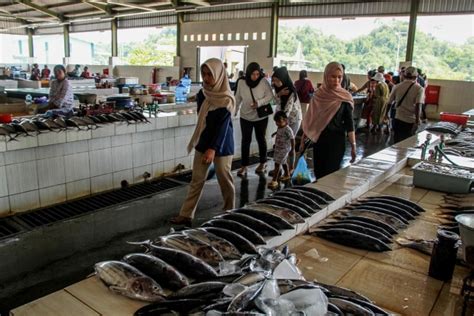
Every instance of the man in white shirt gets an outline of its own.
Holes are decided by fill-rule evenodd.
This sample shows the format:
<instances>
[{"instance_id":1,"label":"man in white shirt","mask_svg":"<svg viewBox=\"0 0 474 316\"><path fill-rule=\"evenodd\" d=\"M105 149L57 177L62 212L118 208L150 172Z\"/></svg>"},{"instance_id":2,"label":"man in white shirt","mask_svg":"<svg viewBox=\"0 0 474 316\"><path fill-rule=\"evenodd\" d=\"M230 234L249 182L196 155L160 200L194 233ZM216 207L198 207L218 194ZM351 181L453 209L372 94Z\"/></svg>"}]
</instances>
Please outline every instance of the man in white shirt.
<instances>
[{"instance_id":1,"label":"man in white shirt","mask_svg":"<svg viewBox=\"0 0 474 316\"><path fill-rule=\"evenodd\" d=\"M416 81L418 74L416 68L412 67L405 68L404 76L404 80L393 88L388 103L396 107L396 114L393 122L394 136L394 143L397 143L413 135L416 131L420 123L420 112L421 106L424 100L424 90Z\"/></svg>"}]
</instances>

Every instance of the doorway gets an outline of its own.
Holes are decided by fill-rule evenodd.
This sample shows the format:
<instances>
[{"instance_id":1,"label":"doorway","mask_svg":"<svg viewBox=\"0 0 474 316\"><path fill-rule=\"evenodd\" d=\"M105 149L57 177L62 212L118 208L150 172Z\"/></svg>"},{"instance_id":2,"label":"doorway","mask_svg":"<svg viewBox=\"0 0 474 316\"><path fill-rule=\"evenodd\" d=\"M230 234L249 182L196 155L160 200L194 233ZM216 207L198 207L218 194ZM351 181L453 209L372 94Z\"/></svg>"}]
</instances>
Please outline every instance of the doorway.
<instances>
[{"instance_id":1,"label":"doorway","mask_svg":"<svg viewBox=\"0 0 474 316\"><path fill-rule=\"evenodd\" d=\"M239 71L245 71L245 67L247 58L247 46L208 46L206 47L197 47L197 62L196 69L200 69L200 65L210 58L217 58L227 63L227 74L231 82L237 80ZM196 71L197 75L197 81L201 81L200 71Z\"/></svg>"}]
</instances>

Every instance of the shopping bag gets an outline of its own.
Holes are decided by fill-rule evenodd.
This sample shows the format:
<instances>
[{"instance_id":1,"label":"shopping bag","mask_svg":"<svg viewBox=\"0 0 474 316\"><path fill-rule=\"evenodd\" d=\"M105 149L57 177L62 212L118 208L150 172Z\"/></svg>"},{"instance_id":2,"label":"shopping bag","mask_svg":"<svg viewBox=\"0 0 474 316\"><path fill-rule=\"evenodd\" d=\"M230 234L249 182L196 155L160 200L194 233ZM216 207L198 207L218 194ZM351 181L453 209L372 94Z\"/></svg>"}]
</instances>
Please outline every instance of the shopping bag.
<instances>
[{"instance_id":1,"label":"shopping bag","mask_svg":"<svg viewBox=\"0 0 474 316\"><path fill-rule=\"evenodd\" d=\"M307 165L304 155L303 156L302 154L297 163L297 165L294 171L293 172L292 179L292 184L295 185L305 185L305 184L314 182L315 179Z\"/></svg>"}]
</instances>

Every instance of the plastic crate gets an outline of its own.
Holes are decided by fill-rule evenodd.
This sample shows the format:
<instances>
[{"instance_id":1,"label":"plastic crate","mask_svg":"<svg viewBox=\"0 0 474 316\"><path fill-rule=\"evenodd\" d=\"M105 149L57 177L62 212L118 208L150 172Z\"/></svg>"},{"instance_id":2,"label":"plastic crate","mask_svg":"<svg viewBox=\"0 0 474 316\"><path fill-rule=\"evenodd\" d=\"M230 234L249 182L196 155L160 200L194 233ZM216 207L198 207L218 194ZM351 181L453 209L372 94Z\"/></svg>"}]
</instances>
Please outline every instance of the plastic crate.
<instances>
[{"instance_id":1,"label":"plastic crate","mask_svg":"<svg viewBox=\"0 0 474 316\"><path fill-rule=\"evenodd\" d=\"M412 169L414 173L413 178L413 182L414 186L420 187L441 192L463 194L470 192L474 179L474 169L459 167L455 167L464 170L471 176L463 176L452 174L440 173L424 169L428 166L441 167L450 167L454 168L453 166L444 164L422 161L414 166Z\"/></svg>"},{"instance_id":2,"label":"plastic crate","mask_svg":"<svg viewBox=\"0 0 474 316\"><path fill-rule=\"evenodd\" d=\"M452 122L461 125L465 126L466 125L469 118L469 115L451 113L445 112L441 112L440 115L440 120L443 121Z\"/></svg>"}]
</instances>

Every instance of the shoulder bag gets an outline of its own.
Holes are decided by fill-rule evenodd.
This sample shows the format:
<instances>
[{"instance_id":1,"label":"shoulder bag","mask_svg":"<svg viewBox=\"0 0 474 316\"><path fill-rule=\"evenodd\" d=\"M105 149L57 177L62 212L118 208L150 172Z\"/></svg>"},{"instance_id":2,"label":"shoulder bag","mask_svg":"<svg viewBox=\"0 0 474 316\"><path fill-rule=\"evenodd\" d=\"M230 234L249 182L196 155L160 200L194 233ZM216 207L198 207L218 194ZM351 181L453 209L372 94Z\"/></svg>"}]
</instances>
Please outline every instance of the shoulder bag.
<instances>
[{"instance_id":1,"label":"shoulder bag","mask_svg":"<svg viewBox=\"0 0 474 316\"><path fill-rule=\"evenodd\" d=\"M265 105L261 106L256 109L258 117L261 118L267 117L273 113L273 109L270 103ZM252 88L249 88L253 102L257 102L256 101L253 94Z\"/></svg>"}]
</instances>

